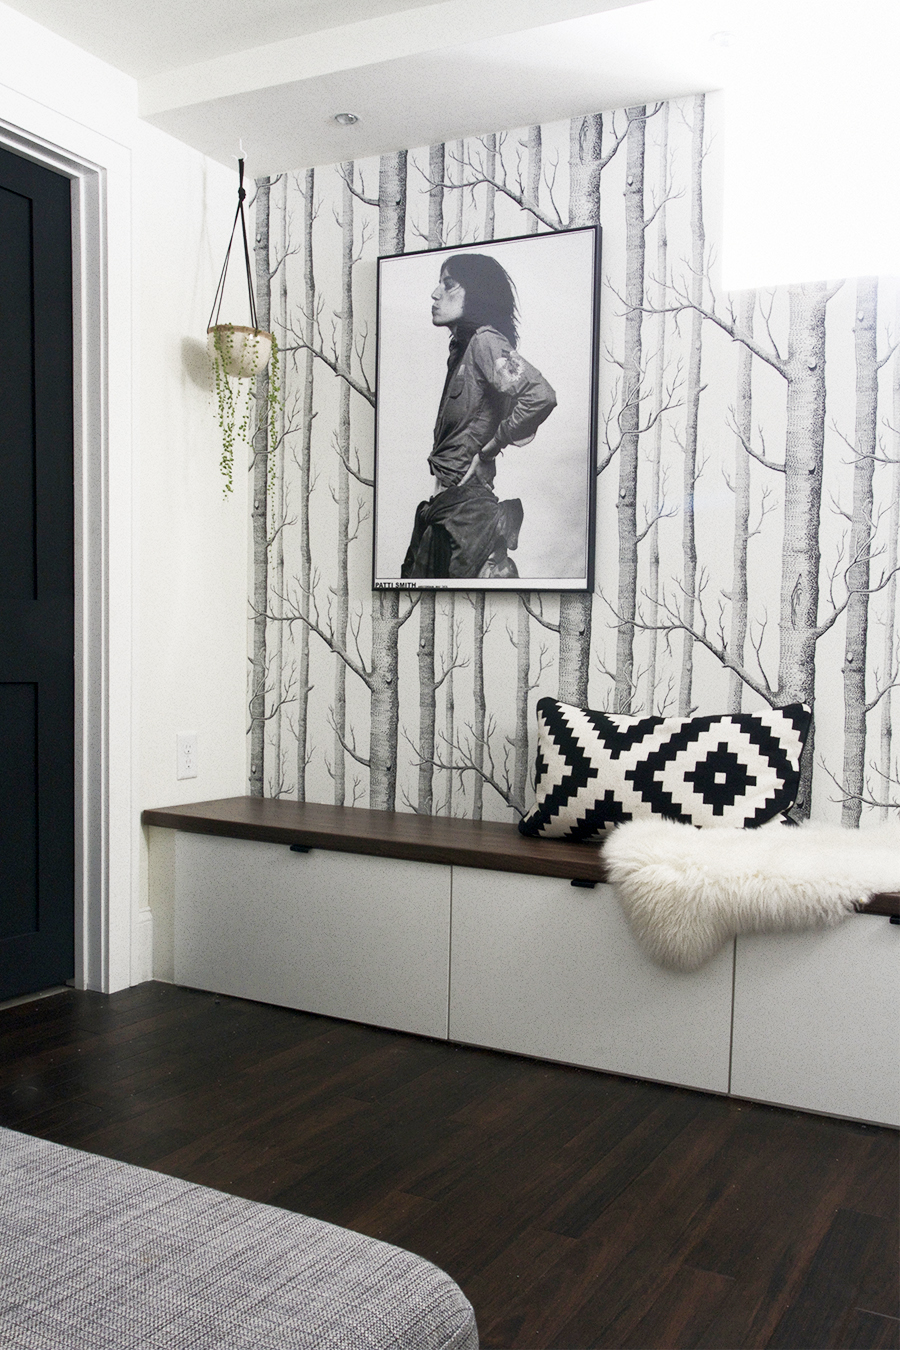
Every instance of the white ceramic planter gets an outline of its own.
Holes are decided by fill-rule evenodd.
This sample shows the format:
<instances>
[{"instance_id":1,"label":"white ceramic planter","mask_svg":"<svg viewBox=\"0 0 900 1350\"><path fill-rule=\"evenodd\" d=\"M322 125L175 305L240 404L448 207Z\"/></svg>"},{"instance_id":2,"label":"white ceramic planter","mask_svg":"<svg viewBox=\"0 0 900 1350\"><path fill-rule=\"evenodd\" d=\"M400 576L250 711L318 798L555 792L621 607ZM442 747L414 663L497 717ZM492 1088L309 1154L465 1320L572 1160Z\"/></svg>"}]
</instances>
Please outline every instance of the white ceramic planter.
<instances>
[{"instance_id":1,"label":"white ceramic planter","mask_svg":"<svg viewBox=\"0 0 900 1350\"><path fill-rule=\"evenodd\" d=\"M233 377L244 378L252 377L266 370L271 356L272 334L246 326L227 324L219 324L208 329L208 349L211 361L222 360L226 374Z\"/></svg>"}]
</instances>

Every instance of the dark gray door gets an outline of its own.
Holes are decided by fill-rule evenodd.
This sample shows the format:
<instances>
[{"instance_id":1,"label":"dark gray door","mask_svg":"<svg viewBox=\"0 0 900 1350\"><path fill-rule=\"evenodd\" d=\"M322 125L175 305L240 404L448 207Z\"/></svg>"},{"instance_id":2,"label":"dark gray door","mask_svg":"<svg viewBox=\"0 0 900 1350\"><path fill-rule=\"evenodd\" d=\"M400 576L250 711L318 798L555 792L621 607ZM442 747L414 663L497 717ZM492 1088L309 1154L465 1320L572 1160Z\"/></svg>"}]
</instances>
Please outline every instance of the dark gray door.
<instances>
[{"instance_id":1,"label":"dark gray door","mask_svg":"<svg viewBox=\"0 0 900 1350\"><path fill-rule=\"evenodd\" d=\"M67 178L0 149L0 1000L61 983L74 974L74 648L72 286L70 182Z\"/></svg>"}]
</instances>

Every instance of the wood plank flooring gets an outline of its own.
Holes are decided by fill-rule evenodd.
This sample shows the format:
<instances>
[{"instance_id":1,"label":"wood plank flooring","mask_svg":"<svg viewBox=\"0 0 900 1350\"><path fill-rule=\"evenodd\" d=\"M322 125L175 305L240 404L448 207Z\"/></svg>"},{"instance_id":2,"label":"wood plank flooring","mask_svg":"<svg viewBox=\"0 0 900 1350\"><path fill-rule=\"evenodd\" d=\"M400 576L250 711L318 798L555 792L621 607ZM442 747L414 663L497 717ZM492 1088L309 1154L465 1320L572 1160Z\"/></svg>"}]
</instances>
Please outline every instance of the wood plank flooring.
<instances>
[{"instance_id":1,"label":"wood plank flooring","mask_svg":"<svg viewBox=\"0 0 900 1350\"><path fill-rule=\"evenodd\" d=\"M473 1302L484 1347L540 1350L670 1350L781 1347L787 1350L896 1350L900 1345L897 1212L900 1169L896 1132L447 1044L152 982L109 997L72 991L0 1010L0 1124L354 1228L418 1252L451 1273Z\"/></svg>"}]
</instances>

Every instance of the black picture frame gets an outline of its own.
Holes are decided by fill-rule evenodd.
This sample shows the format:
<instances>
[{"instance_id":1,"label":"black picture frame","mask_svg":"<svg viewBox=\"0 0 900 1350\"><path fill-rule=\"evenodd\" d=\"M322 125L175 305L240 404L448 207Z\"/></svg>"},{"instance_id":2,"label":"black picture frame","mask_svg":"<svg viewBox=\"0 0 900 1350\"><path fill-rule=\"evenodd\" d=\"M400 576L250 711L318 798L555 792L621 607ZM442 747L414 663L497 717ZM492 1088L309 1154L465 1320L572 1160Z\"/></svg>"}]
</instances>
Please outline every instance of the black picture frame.
<instances>
[{"instance_id":1,"label":"black picture frame","mask_svg":"<svg viewBox=\"0 0 900 1350\"><path fill-rule=\"evenodd\" d=\"M378 258L373 579L374 589L588 591L593 589L601 233L599 226L589 226ZM490 302L470 300L494 286L494 264L469 265L470 288L462 287L463 309L475 310L476 328L450 325L433 296L449 262L460 254L488 257L503 268L514 287L519 322L515 345L479 312L496 313ZM504 445L496 460L477 458L494 469L493 500L503 506L499 514L485 497L492 495L472 467L468 484L459 481L478 434L498 424L501 437L520 426L531 435ZM463 356L448 370L449 339L469 338ZM475 568L492 539L497 545L475 573Z\"/></svg>"}]
</instances>

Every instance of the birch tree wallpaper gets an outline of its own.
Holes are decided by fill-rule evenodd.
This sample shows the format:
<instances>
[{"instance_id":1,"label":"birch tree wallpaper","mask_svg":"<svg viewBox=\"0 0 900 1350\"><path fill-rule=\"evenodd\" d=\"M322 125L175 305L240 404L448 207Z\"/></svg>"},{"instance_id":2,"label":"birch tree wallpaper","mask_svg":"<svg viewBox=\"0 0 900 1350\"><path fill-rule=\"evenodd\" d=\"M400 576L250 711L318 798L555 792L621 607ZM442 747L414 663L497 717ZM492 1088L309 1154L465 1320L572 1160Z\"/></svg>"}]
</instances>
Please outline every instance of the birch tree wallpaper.
<instances>
[{"instance_id":1,"label":"birch tree wallpaper","mask_svg":"<svg viewBox=\"0 0 900 1350\"><path fill-rule=\"evenodd\" d=\"M719 199L714 101L701 97L581 117L256 181L255 246L259 323L274 330L281 349L281 409L273 423L259 417L252 448L249 721L249 789L251 794L512 821L531 805L536 700L541 696L620 713L723 713L804 701L814 706L814 734L806 749L798 813L862 827L900 809L900 752L893 736L900 661L897 591L900 509L900 285L867 277L725 296L716 285ZM376 257L598 223L602 226L595 589L593 594L371 590L375 374ZM423 341L430 340L430 292L422 294ZM256 402L265 408L269 376L260 376ZM506 455L540 454L538 441Z\"/></svg>"}]
</instances>

